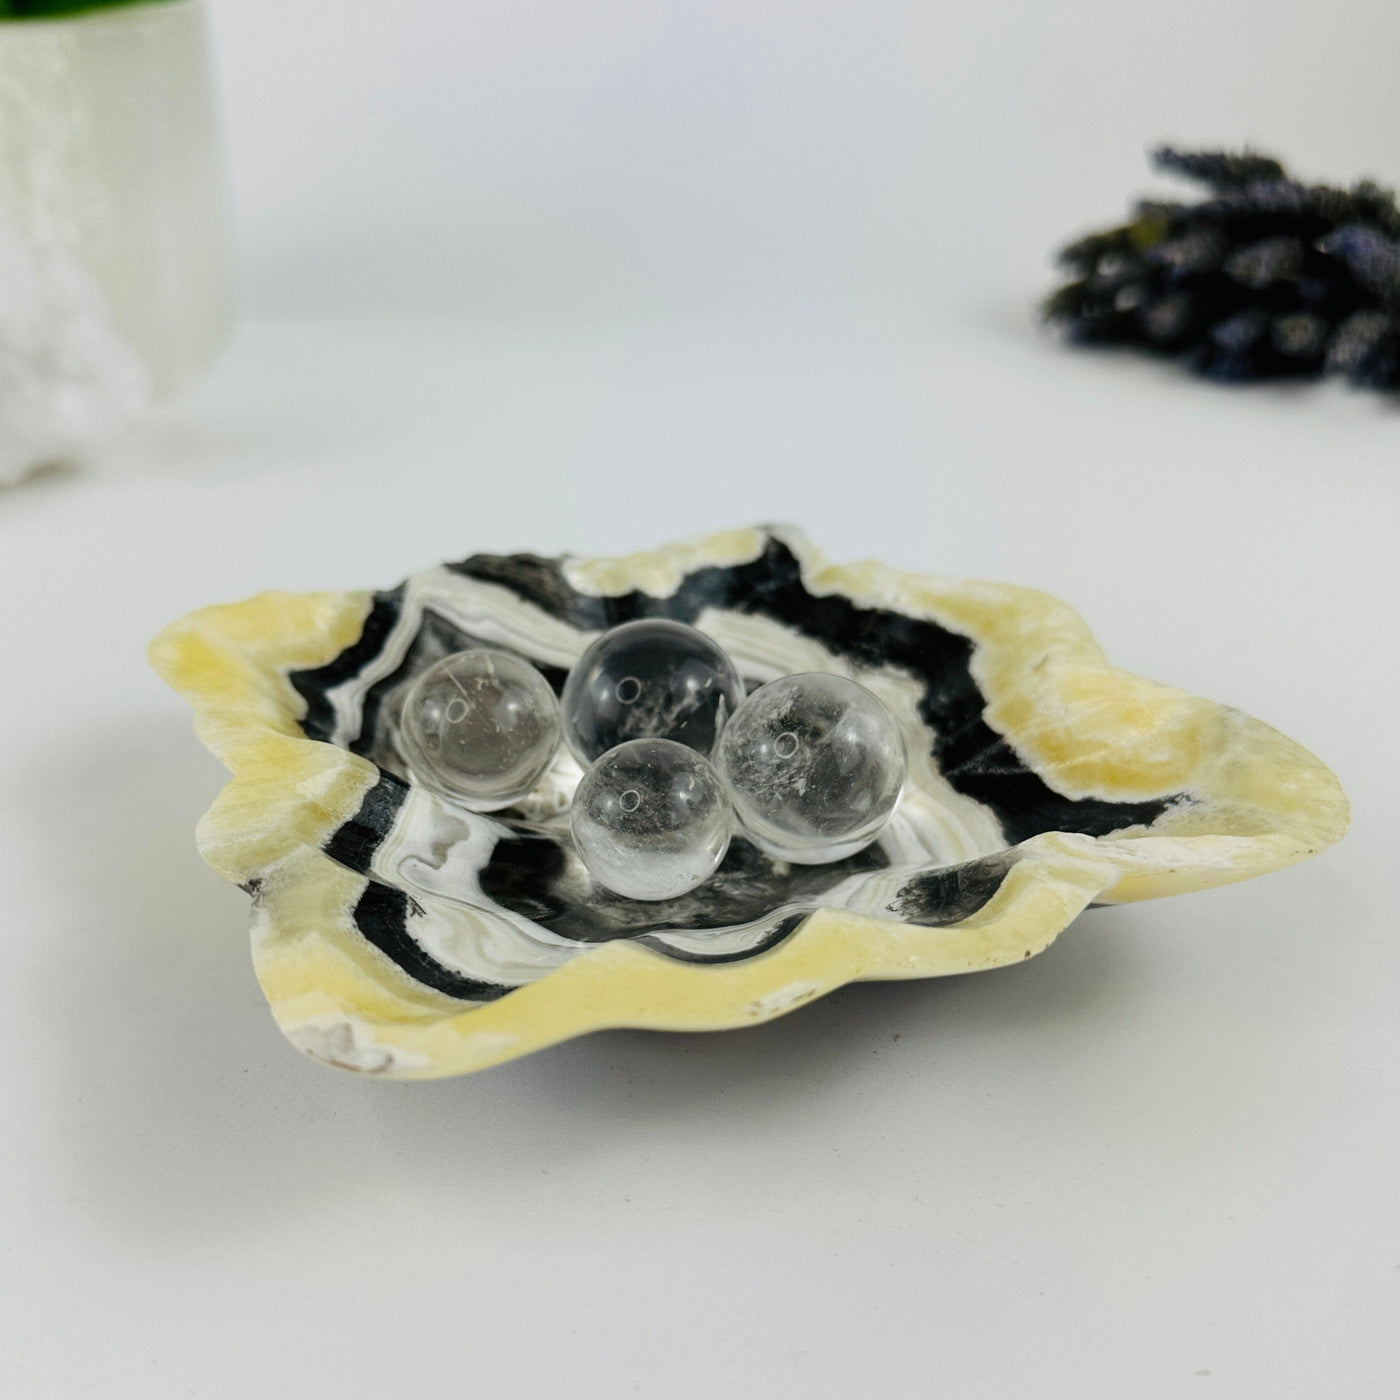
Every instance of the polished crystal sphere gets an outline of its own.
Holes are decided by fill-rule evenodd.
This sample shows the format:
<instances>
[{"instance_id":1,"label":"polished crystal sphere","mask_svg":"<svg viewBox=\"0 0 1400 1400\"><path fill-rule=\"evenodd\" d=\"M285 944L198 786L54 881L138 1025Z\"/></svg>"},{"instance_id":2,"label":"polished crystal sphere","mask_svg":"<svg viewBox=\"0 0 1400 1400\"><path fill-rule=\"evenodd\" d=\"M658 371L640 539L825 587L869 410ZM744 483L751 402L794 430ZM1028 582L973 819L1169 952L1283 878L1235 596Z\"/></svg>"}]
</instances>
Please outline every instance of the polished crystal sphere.
<instances>
[{"instance_id":1,"label":"polished crystal sphere","mask_svg":"<svg viewBox=\"0 0 1400 1400\"><path fill-rule=\"evenodd\" d=\"M632 740L610 750L587 770L576 791L570 816L574 843L591 876L599 884L626 898L651 901L673 898L696 888L713 874L729 848L731 807L713 765L693 749L667 739Z\"/></svg>"},{"instance_id":2,"label":"polished crystal sphere","mask_svg":"<svg viewBox=\"0 0 1400 1400\"><path fill-rule=\"evenodd\" d=\"M744 698L744 686L730 658L715 642L694 628L666 619L646 619L620 625L599 636L571 670L562 697L566 741L585 765L622 743L641 738L667 738L708 756L723 725Z\"/></svg>"},{"instance_id":3,"label":"polished crystal sphere","mask_svg":"<svg viewBox=\"0 0 1400 1400\"><path fill-rule=\"evenodd\" d=\"M561 727L559 706L550 685L535 667L514 653L482 648L455 653L430 666L412 684L402 705L401 747L415 777L434 791L472 810L487 811L505 807L529 793L549 766L559 746Z\"/></svg>"},{"instance_id":4,"label":"polished crystal sphere","mask_svg":"<svg viewBox=\"0 0 1400 1400\"><path fill-rule=\"evenodd\" d=\"M716 762L740 824L755 843L772 856L794 863L817 864L841 860L873 842L895 808L906 777L906 753L898 725L886 706L865 687L839 676L807 672L782 678L761 687L746 699L723 730Z\"/></svg>"}]
</instances>

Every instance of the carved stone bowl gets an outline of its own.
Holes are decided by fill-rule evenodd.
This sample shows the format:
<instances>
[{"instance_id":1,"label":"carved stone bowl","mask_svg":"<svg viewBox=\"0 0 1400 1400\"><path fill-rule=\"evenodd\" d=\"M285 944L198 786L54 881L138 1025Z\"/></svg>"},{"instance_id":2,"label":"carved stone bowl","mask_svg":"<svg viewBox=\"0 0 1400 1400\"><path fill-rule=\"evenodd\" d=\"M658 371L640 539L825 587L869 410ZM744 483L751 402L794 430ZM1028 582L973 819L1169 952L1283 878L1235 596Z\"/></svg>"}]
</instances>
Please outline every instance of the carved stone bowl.
<instances>
[{"instance_id":1,"label":"carved stone bowl","mask_svg":"<svg viewBox=\"0 0 1400 1400\"><path fill-rule=\"evenodd\" d=\"M254 966L279 1025L298 1048L331 1065L398 1078L442 1076L476 1070L599 1028L720 1029L772 1019L851 981L939 976L991 969L1041 953L1085 906L1205 889L1294 863L1340 838L1348 805L1334 776L1306 751L1257 719L1111 667L1075 611L1028 588L902 573L877 563L830 565L795 531L746 529L617 560L484 555L420 572L386 593L263 594L239 604L204 609L170 626L151 646L155 668L194 705L198 734L234 775L198 828L204 859L252 894ZM676 618L705 630L730 652L750 688L789 672L819 670L849 675L878 693L902 725L911 764L906 792L877 844L832 866L787 866L738 837L715 878L670 902L636 903L595 887L571 846L566 818L579 767L564 753L519 807L480 816L449 806L412 781L398 749L398 705L412 677L444 654L477 644L512 649L535 663L557 689L589 641L609 626L648 615Z\"/></svg>"}]
</instances>

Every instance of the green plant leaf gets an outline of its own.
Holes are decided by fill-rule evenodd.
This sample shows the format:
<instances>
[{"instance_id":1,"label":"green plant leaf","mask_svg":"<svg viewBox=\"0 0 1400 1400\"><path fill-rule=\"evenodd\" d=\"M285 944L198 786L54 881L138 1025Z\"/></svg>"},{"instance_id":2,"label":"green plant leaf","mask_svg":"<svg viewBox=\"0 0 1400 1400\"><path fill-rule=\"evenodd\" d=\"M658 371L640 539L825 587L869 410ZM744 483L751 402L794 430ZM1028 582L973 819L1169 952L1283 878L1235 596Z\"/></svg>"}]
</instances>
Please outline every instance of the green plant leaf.
<instances>
[{"instance_id":1,"label":"green plant leaf","mask_svg":"<svg viewBox=\"0 0 1400 1400\"><path fill-rule=\"evenodd\" d=\"M140 4L171 3L171 0L0 0L0 20L15 20L57 18L120 7L125 8Z\"/></svg>"}]
</instances>

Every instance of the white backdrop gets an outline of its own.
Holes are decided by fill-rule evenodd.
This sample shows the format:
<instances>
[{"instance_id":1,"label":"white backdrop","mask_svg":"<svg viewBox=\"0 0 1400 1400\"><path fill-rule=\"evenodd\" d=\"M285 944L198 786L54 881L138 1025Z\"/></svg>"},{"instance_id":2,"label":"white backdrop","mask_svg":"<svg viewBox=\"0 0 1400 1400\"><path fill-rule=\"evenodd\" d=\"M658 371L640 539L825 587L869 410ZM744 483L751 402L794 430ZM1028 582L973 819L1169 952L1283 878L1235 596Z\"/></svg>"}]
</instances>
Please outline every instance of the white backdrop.
<instances>
[{"instance_id":1,"label":"white backdrop","mask_svg":"<svg viewBox=\"0 0 1400 1400\"><path fill-rule=\"evenodd\" d=\"M830 0L418 0L389 9L374 0L240 0L215 4L253 308L272 312L517 313L546 319L861 304L928 316L1040 290L1047 251L1067 232L1116 217L1145 182L1144 149L1163 140L1275 147L1303 172L1343 182L1368 173L1395 178L1400 148L1400 18L1388 0L1178 0L1167 6L1128 0L994 0L981 4Z\"/></svg>"},{"instance_id":2,"label":"white backdrop","mask_svg":"<svg viewBox=\"0 0 1400 1400\"><path fill-rule=\"evenodd\" d=\"M1150 186L1142 154L1154 142L1256 143L1319 178L1400 180L1400 10L1388 3L773 3L228 3L214 10L244 259L245 318L226 360L192 400L149 419L102 463L0 496L9 685L0 696L0 844L9 954L0 988L0 1376L22 1397L310 1397L391 1393L544 1397L938 1396L954 1400L1389 1400L1397 1372L1400 953L1394 908L1400 418L1392 404L1336 388L1216 390L1151 364L1066 352L1033 324L1050 248ZM758 518L798 520L831 555L1040 584L1079 605L1117 662L1258 713L1334 765L1354 800L1355 831L1334 853L1264 880L1186 899L1092 912L1024 967L945 983L854 987L768 1027L710 1037L603 1034L470 1079L421 1086L362 1082L304 1062L280 1041L247 965L246 900L199 864L191 831L221 777L141 658L148 637L179 612L267 587L374 586L474 548L611 551Z\"/></svg>"}]
</instances>

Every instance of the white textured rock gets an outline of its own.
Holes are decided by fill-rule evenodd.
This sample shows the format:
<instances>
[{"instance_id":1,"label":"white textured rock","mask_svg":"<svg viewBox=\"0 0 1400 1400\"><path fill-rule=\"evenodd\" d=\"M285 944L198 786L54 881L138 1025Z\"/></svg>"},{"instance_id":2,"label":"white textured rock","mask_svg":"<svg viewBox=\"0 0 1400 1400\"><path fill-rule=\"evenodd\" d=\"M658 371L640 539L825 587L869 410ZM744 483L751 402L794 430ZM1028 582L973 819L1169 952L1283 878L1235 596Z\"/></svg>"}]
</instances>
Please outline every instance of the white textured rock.
<instances>
[{"instance_id":1,"label":"white textured rock","mask_svg":"<svg viewBox=\"0 0 1400 1400\"><path fill-rule=\"evenodd\" d=\"M57 247L42 249L24 237L0 209L0 482L12 482L45 465L82 456L107 440L148 400L149 376L145 363L114 325L106 296L98 283L67 250Z\"/></svg>"}]
</instances>

